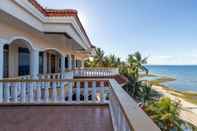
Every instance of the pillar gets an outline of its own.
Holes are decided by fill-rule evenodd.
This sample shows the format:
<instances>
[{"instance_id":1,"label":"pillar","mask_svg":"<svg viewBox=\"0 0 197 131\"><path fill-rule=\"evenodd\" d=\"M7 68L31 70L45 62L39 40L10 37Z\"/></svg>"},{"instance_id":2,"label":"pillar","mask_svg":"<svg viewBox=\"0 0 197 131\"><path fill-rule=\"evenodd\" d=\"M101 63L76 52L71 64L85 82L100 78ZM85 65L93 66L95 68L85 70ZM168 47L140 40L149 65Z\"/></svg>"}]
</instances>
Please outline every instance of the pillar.
<instances>
[{"instance_id":1,"label":"pillar","mask_svg":"<svg viewBox=\"0 0 197 131\"><path fill-rule=\"evenodd\" d=\"M3 52L4 43L0 41L0 64L1 62L0 67L0 79L3 79L3 61L4 63L3 59L3 55L4 57ZM4 84L0 83L0 102L3 102L3 85Z\"/></svg>"},{"instance_id":2,"label":"pillar","mask_svg":"<svg viewBox=\"0 0 197 131\"><path fill-rule=\"evenodd\" d=\"M31 58L31 74L34 79L36 79L38 74L39 74L39 51L36 49L32 49Z\"/></svg>"},{"instance_id":3,"label":"pillar","mask_svg":"<svg viewBox=\"0 0 197 131\"><path fill-rule=\"evenodd\" d=\"M82 59L81 62L81 68L84 68L85 66L85 60Z\"/></svg>"},{"instance_id":4,"label":"pillar","mask_svg":"<svg viewBox=\"0 0 197 131\"><path fill-rule=\"evenodd\" d=\"M68 55L68 67L70 71L72 68L72 59L71 55Z\"/></svg>"},{"instance_id":5,"label":"pillar","mask_svg":"<svg viewBox=\"0 0 197 131\"><path fill-rule=\"evenodd\" d=\"M47 72L47 66L48 68L47 63L47 52L44 52L43 55L43 73L46 74Z\"/></svg>"},{"instance_id":6,"label":"pillar","mask_svg":"<svg viewBox=\"0 0 197 131\"><path fill-rule=\"evenodd\" d=\"M64 73L65 69L65 57L63 56L61 56L61 73Z\"/></svg>"}]
</instances>

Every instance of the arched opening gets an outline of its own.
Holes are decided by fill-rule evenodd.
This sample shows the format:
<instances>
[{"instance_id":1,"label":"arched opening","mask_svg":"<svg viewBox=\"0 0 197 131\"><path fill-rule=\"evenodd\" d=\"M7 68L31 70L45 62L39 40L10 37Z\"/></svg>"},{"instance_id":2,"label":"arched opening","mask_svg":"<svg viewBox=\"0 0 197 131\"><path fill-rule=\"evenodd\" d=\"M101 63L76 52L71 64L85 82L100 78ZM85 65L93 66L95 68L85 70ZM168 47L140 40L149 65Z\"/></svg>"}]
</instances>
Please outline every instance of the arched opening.
<instances>
[{"instance_id":1,"label":"arched opening","mask_svg":"<svg viewBox=\"0 0 197 131\"><path fill-rule=\"evenodd\" d=\"M39 72L40 74L53 73L60 73L61 71L61 59L62 55L58 50L54 49L47 49L39 53Z\"/></svg>"},{"instance_id":2,"label":"arched opening","mask_svg":"<svg viewBox=\"0 0 197 131\"><path fill-rule=\"evenodd\" d=\"M4 77L15 77L29 75L31 74L31 55L32 48L30 44L30 43L25 40L21 39L14 39L16 40L12 40L11 42L4 45L4 66Z\"/></svg>"}]
</instances>

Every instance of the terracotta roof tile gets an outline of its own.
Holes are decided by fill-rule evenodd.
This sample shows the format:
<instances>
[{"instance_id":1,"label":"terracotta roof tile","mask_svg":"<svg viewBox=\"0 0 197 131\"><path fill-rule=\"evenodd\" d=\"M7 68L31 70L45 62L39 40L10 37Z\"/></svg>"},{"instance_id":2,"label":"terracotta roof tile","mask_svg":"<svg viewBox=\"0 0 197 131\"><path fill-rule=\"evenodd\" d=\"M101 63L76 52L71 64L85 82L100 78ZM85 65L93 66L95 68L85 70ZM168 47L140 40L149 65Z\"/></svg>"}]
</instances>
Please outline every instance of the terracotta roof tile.
<instances>
[{"instance_id":1,"label":"terracotta roof tile","mask_svg":"<svg viewBox=\"0 0 197 131\"><path fill-rule=\"evenodd\" d=\"M128 82L128 78L122 75L117 75L113 77L120 85L125 84Z\"/></svg>"},{"instance_id":2,"label":"terracotta roof tile","mask_svg":"<svg viewBox=\"0 0 197 131\"><path fill-rule=\"evenodd\" d=\"M35 0L27 0L37 9L44 15L49 17L52 16L77 16L77 10L71 9L61 9L63 10L59 9L46 9L42 7L44 6L42 6Z\"/></svg>"}]
</instances>

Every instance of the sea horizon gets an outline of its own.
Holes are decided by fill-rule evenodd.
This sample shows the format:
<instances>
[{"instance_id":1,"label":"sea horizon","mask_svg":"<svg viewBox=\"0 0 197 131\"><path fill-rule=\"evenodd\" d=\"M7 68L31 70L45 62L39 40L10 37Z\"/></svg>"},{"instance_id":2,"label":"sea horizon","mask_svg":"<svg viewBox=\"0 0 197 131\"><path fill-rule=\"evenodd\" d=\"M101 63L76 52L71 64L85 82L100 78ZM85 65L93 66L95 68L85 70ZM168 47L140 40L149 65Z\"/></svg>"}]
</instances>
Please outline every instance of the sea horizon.
<instances>
[{"instance_id":1,"label":"sea horizon","mask_svg":"<svg viewBox=\"0 0 197 131\"><path fill-rule=\"evenodd\" d=\"M160 76L167 76L172 77L177 79L174 81L167 82L161 83L164 85L170 88L180 91L186 91L197 92L197 65L146 65L146 66L149 70L150 73L157 74ZM158 78L154 78L152 79L156 79Z\"/></svg>"}]
</instances>

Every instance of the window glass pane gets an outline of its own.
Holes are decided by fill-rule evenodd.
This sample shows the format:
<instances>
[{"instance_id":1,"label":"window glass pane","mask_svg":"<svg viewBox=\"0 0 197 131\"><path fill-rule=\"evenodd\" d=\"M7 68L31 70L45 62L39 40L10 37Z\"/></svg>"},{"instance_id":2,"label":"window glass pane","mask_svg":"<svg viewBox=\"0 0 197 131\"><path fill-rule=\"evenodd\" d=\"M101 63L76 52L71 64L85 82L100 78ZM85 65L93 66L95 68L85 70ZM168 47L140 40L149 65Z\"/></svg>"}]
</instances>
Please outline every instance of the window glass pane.
<instances>
[{"instance_id":1,"label":"window glass pane","mask_svg":"<svg viewBox=\"0 0 197 131\"><path fill-rule=\"evenodd\" d=\"M44 64L44 55L43 54L45 53L41 52L39 54L39 73L42 74L43 74L43 70L44 66L43 68Z\"/></svg>"},{"instance_id":2,"label":"window glass pane","mask_svg":"<svg viewBox=\"0 0 197 131\"><path fill-rule=\"evenodd\" d=\"M8 64L9 59L8 55L9 57L9 47L10 46L6 45L4 47L4 53L3 51L4 55L3 58L4 56L4 60L3 64L4 70L3 69L4 73L4 77L8 77L8 66L9 62Z\"/></svg>"},{"instance_id":3,"label":"window glass pane","mask_svg":"<svg viewBox=\"0 0 197 131\"><path fill-rule=\"evenodd\" d=\"M19 51L19 76L24 75L30 75L30 53L28 49L29 48L21 48L20 46Z\"/></svg>"},{"instance_id":4,"label":"window glass pane","mask_svg":"<svg viewBox=\"0 0 197 131\"><path fill-rule=\"evenodd\" d=\"M65 57L65 68L68 68L68 57Z\"/></svg>"}]
</instances>

